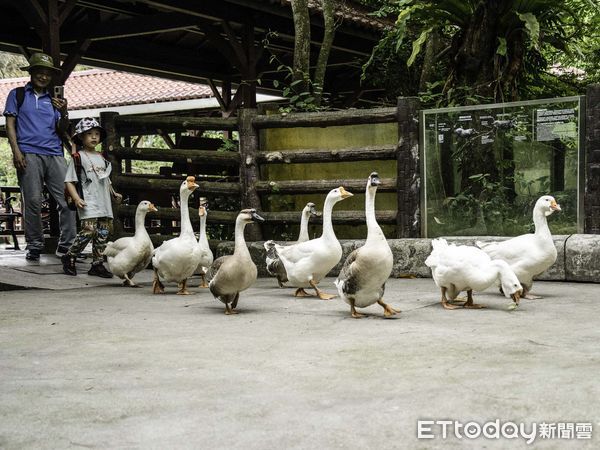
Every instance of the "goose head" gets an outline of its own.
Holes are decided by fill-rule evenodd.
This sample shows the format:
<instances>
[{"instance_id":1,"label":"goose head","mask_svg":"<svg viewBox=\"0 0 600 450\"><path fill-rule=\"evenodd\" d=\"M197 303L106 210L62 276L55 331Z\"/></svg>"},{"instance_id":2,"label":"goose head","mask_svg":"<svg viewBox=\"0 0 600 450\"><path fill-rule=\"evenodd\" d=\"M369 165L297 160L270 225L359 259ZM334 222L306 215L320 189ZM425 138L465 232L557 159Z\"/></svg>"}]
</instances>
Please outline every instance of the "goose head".
<instances>
[{"instance_id":1,"label":"goose head","mask_svg":"<svg viewBox=\"0 0 600 450\"><path fill-rule=\"evenodd\" d=\"M372 172L369 177L367 183L367 188L370 190L376 190L379 185L381 185L381 179L379 178L379 174L376 172Z\"/></svg>"},{"instance_id":2,"label":"goose head","mask_svg":"<svg viewBox=\"0 0 600 450\"><path fill-rule=\"evenodd\" d=\"M534 210L538 210L542 211L545 216L549 216L556 211L561 211L561 207L552 196L546 195L539 198L535 205Z\"/></svg>"},{"instance_id":3,"label":"goose head","mask_svg":"<svg viewBox=\"0 0 600 450\"><path fill-rule=\"evenodd\" d=\"M333 200L333 204L350 197L354 195L353 194L347 191L346 191L344 187L341 186L339 187L331 190L328 194L325 201L329 200Z\"/></svg>"},{"instance_id":4,"label":"goose head","mask_svg":"<svg viewBox=\"0 0 600 450\"><path fill-rule=\"evenodd\" d=\"M312 202L308 202L304 208L302 214L309 217L312 216L318 217L322 214L316 210L316 205Z\"/></svg>"},{"instance_id":5,"label":"goose head","mask_svg":"<svg viewBox=\"0 0 600 450\"><path fill-rule=\"evenodd\" d=\"M139 202L137 209L138 211L149 212L154 212L158 211L158 210L152 202L146 200Z\"/></svg>"},{"instance_id":6,"label":"goose head","mask_svg":"<svg viewBox=\"0 0 600 450\"><path fill-rule=\"evenodd\" d=\"M203 218L202 217L206 216L208 209L208 202L206 197L201 197L199 200L199 206L198 211L199 217Z\"/></svg>"},{"instance_id":7,"label":"goose head","mask_svg":"<svg viewBox=\"0 0 600 450\"><path fill-rule=\"evenodd\" d=\"M180 187L180 198L185 198L185 199L189 198L189 197L193 191L199 187L199 185L195 183L195 177L193 176L188 176L182 183Z\"/></svg>"},{"instance_id":8,"label":"goose head","mask_svg":"<svg viewBox=\"0 0 600 450\"><path fill-rule=\"evenodd\" d=\"M250 223L256 221L260 222L264 222L266 220L259 215L258 216L256 209L245 209L239 212L237 220L241 221L245 224Z\"/></svg>"},{"instance_id":9,"label":"goose head","mask_svg":"<svg viewBox=\"0 0 600 450\"><path fill-rule=\"evenodd\" d=\"M522 285L520 283L515 273L505 261L501 260L494 260L494 263L499 267L500 271L500 280L502 291L506 297L510 297L516 305L518 305L523 291Z\"/></svg>"}]
</instances>

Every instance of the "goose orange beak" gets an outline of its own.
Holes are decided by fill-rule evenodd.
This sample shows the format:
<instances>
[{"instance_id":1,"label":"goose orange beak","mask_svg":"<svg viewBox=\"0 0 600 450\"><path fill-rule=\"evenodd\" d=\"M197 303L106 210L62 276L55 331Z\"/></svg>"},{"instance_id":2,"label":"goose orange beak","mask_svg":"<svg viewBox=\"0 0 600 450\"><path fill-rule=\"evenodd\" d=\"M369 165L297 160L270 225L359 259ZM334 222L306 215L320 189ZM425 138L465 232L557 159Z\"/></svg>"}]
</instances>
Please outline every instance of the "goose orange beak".
<instances>
[{"instance_id":1,"label":"goose orange beak","mask_svg":"<svg viewBox=\"0 0 600 450\"><path fill-rule=\"evenodd\" d=\"M550 206L553 211L561 211L561 208L559 204L554 200L552 200Z\"/></svg>"},{"instance_id":2,"label":"goose orange beak","mask_svg":"<svg viewBox=\"0 0 600 450\"><path fill-rule=\"evenodd\" d=\"M342 199L344 199L353 196L353 194L345 190L345 188L340 186L339 188L340 194L341 192Z\"/></svg>"},{"instance_id":3,"label":"goose orange beak","mask_svg":"<svg viewBox=\"0 0 600 450\"><path fill-rule=\"evenodd\" d=\"M150 203L149 207L149 211L153 212L157 212L158 210L153 203Z\"/></svg>"},{"instance_id":4,"label":"goose orange beak","mask_svg":"<svg viewBox=\"0 0 600 450\"><path fill-rule=\"evenodd\" d=\"M520 290L511 295L511 297L513 301L516 305L519 305L520 300L520 296L522 291L521 292Z\"/></svg>"}]
</instances>

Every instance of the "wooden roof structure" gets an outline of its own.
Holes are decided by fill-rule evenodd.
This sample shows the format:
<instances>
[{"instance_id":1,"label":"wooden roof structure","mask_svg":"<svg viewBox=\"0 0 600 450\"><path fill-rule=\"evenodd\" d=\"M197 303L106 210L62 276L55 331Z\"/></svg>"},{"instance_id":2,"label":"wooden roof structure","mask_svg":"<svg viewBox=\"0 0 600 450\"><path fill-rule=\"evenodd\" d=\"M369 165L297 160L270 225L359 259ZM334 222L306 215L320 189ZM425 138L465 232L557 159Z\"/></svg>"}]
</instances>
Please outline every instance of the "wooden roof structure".
<instances>
[{"instance_id":1,"label":"wooden roof structure","mask_svg":"<svg viewBox=\"0 0 600 450\"><path fill-rule=\"evenodd\" d=\"M62 62L63 76L57 83L62 83L77 64L82 64L211 85L225 113L232 113L239 105L255 106L256 91L280 96L282 82L286 74L277 70L278 63L271 62L273 54L286 65L293 65L294 27L290 0L15 0L0 0L0 50L29 55L33 52L42 50ZM336 7L337 27L328 65L325 89L340 104L349 106L358 101L378 98L378 92L364 89L360 82L361 67L389 23L369 15L364 8L350 0L344 0ZM323 35L323 21L319 0L309 0L311 15L311 29L312 53L316 59ZM220 95L215 86L222 87Z\"/></svg>"}]
</instances>

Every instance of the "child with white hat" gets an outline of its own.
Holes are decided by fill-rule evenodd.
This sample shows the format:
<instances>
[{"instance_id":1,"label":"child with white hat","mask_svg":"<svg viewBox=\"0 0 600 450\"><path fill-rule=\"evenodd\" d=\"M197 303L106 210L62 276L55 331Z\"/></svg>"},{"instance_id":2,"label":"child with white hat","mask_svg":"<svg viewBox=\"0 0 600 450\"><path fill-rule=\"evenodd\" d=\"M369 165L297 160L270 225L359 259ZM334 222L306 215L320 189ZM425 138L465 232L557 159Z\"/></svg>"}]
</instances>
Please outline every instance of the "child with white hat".
<instances>
[{"instance_id":1,"label":"child with white hat","mask_svg":"<svg viewBox=\"0 0 600 450\"><path fill-rule=\"evenodd\" d=\"M92 249L93 261L88 275L110 278L114 275L103 266L104 259L103 255L112 226L113 214L111 200L111 196L115 197L119 202L122 196L113 191L109 177L111 170L111 164L95 148L106 138L106 132L94 118L85 118L77 123L73 137L73 141L82 149L74 154L67 169L65 180L65 187L77 208L80 220L81 229L67 253L62 258L63 270L66 275L77 275L75 263L77 255L92 241Z\"/></svg>"}]
</instances>

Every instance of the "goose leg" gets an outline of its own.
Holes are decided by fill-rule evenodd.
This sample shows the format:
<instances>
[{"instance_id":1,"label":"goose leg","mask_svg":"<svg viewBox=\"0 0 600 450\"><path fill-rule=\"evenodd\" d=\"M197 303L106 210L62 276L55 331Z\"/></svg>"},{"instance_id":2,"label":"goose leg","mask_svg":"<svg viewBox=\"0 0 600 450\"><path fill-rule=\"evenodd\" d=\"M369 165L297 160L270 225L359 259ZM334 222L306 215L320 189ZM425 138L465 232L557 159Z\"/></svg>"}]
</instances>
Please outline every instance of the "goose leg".
<instances>
[{"instance_id":1,"label":"goose leg","mask_svg":"<svg viewBox=\"0 0 600 450\"><path fill-rule=\"evenodd\" d=\"M309 282L311 286L315 290L318 297L323 300L327 300L332 299L336 297L336 295L331 294L327 294L319 290L317 286L313 280L310 280Z\"/></svg>"},{"instance_id":2,"label":"goose leg","mask_svg":"<svg viewBox=\"0 0 600 450\"><path fill-rule=\"evenodd\" d=\"M227 303L225 303L225 314L228 315L238 314L238 312L231 309L230 305Z\"/></svg>"},{"instance_id":3,"label":"goose leg","mask_svg":"<svg viewBox=\"0 0 600 450\"><path fill-rule=\"evenodd\" d=\"M303 289L305 288L299 288L295 291L294 296L297 297L312 297L312 294L310 294Z\"/></svg>"},{"instance_id":4,"label":"goose leg","mask_svg":"<svg viewBox=\"0 0 600 450\"><path fill-rule=\"evenodd\" d=\"M156 294L163 294L164 292L164 286L161 282L159 278L158 273L156 269L154 269L153 289L153 293Z\"/></svg>"},{"instance_id":5,"label":"goose leg","mask_svg":"<svg viewBox=\"0 0 600 450\"><path fill-rule=\"evenodd\" d=\"M208 288L209 286L206 280L206 276L205 273L201 273L200 275L201 279L201 282L199 286L201 288Z\"/></svg>"},{"instance_id":6,"label":"goose leg","mask_svg":"<svg viewBox=\"0 0 600 450\"><path fill-rule=\"evenodd\" d=\"M459 306L451 304L446 297L446 292L447 288L442 286L441 290L442 296L441 300L442 306L446 309L457 309L460 307Z\"/></svg>"},{"instance_id":7,"label":"goose leg","mask_svg":"<svg viewBox=\"0 0 600 450\"><path fill-rule=\"evenodd\" d=\"M365 316L365 314L358 313L355 308L355 302L354 300L350 300L351 312L352 317L358 319L359 319Z\"/></svg>"},{"instance_id":8,"label":"goose leg","mask_svg":"<svg viewBox=\"0 0 600 450\"><path fill-rule=\"evenodd\" d=\"M524 298L530 300L542 299L544 297L531 294L530 293L531 286L529 286L523 285L523 294L521 298Z\"/></svg>"},{"instance_id":9,"label":"goose leg","mask_svg":"<svg viewBox=\"0 0 600 450\"><path fill-rule=\"evenodd\" d=\"M239 298L239 293L237 293L233 301L232 302L231 309L234 310L237 306L237 305Z\"/></svg>"},{"instance_id":10,"label":"goose leg","mask_svg":"<svg viewBox=\"0 0 600 450\"><path fill-rule=\"evenodd\" d=\"M396 314L402 312L399 310L397 310L393 308L389 305L385 303L381 300L378 300L377 303L384 308L384 315L385 317L389 317Z\"/></svg>"},{"instance_id":11,"label":"goose leg","mask_svg":"<svg viewBox=\"0 0 600 450\"><path fill-rule=\"evenodd\" d=\"M123 283L123 286L136 287L140 287L132 281L128 274L124 274L125 280Z\"/></svg>"},{"instance_id":12,"label":"goose leg","mask_svg":"<svg viewBox=\"0 0 600 450\"><path fill-rule=\"evenodd\" d=\"M187 279L186 279L179 283L178 284L179 290L177 293L177 295L191 295L191 294L187 289Z\"/></svg>"},{"instance_id":13,"label":"goose leg","mask_svg":"<svg viewBox=\"0 0 600 450\"><path fill-rule=\"evenodd\" d=\"M485 308L485 306L484 305L476 304L473 303L472 290L468 290L467 293L467 301L464 305L463 307L469 309L478 309Z\"/></svg>"}]
</instances>

